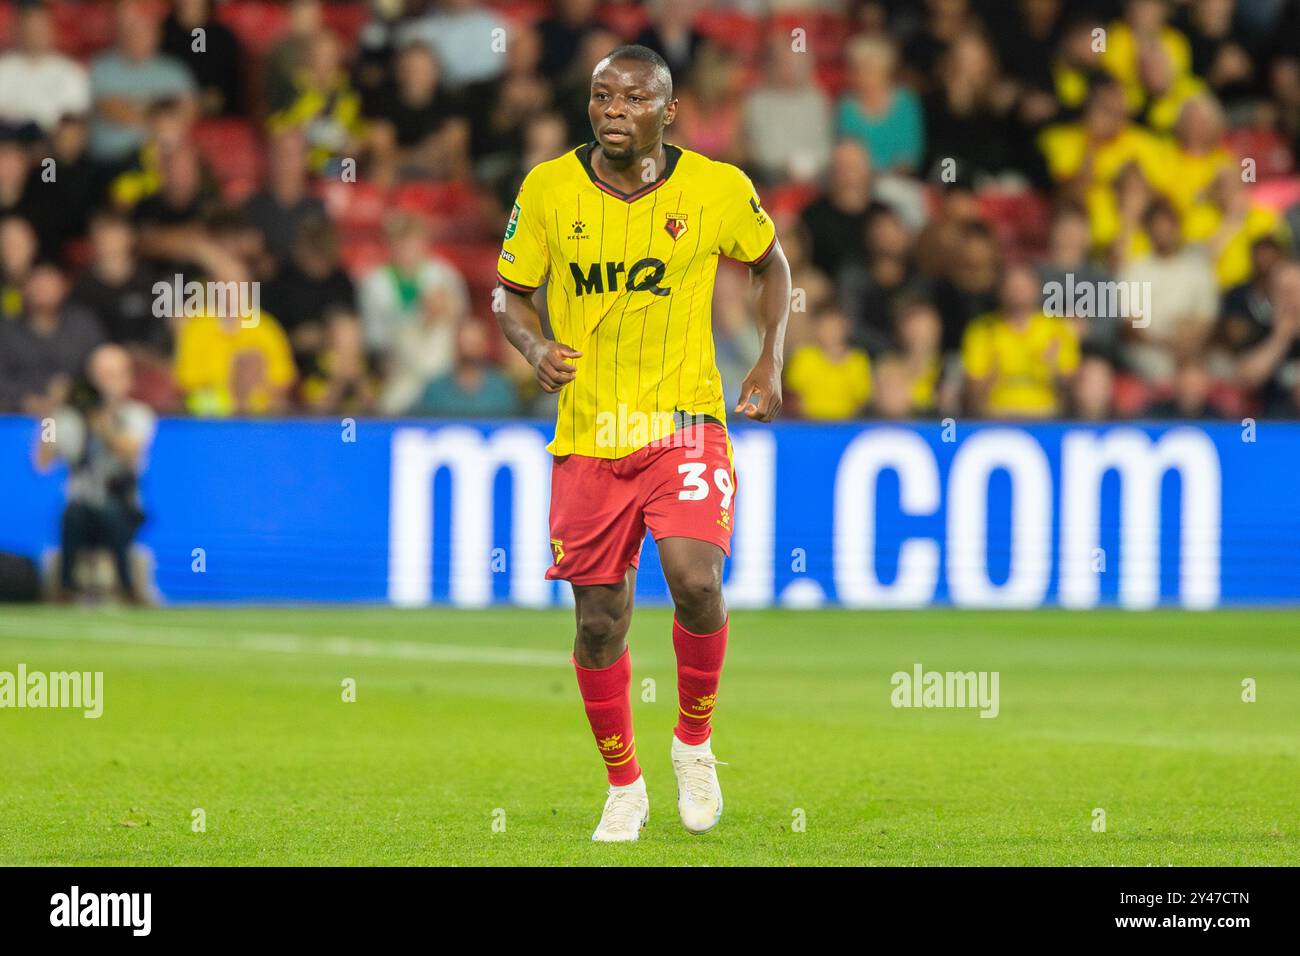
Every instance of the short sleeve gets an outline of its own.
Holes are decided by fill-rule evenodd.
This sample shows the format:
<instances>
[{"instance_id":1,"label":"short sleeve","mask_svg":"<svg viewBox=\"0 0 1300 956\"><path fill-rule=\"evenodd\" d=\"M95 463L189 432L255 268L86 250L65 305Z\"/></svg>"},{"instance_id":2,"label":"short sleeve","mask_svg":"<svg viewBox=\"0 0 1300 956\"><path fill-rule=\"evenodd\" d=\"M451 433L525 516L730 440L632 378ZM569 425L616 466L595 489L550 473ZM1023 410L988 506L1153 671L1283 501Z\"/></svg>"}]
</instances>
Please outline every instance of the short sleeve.
<instances>
[{"instance_id":1,"label":"short sleeve","mask_svg":"<svg viewBox=\"0 0 1300 956\"><path fill-rule=\"evenodd\" d=\"M497 265L497 275L503 287L520 294L529 295L544 283L549 270L549 255L546 241L544 200L536 169L526 176L521 186L506 226L502 246Z\"/></svg>"},{"instance_id":2,"label":"short sleeve","mask_svg":"<svg viewBox=\"0 0 1300 956\"><path fill-rule=\"evenodd\" d=\"M771 252L776 242L775 226L760 204L757 193L750 179L739 168L726 164L719 164L722 171L718 200L722 205L723 224L719 240L719 252L725 256L751 266L759 265Z\"/></svg>"},{"instance_id":3,"label":"short sleeve","mask_svg":"<svg viewBox=\"0 0 1300 956\"><path fill-rule=\"evenodd\" d=\"M785 384L795 392L802 392L809 386L810 382L809 370L810 346L803 346L795 351L785 369Z\"/></svg>"},{"instance_id":4,"label":"short sleeve","mask_svg":"<svg viewBox=\"0 0 1300 956\"><path fill-rule=\"evenodd\" d=\"M986 321L976 320L967 329L963 338L961 349L962 364L967 375L974 379L983 379L992 373L992 357Z\"/></svg>"}]
</instances>

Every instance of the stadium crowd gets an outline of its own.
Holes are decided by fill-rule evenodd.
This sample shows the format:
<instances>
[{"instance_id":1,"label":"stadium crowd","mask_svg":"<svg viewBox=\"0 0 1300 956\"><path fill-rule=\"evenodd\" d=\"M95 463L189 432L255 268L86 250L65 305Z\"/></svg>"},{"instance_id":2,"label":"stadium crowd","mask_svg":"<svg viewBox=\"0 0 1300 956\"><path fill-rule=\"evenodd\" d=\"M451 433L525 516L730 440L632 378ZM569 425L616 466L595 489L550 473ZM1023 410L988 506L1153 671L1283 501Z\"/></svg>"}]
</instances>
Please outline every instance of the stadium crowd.
<instances>
[{"instance_id":1,"label":"stadium crowd","mask_svg":"<svg viewBox=\"0 0 1300 956\"><path fill-rule=\"evenodd\" d=\"M527 365L503 343L492 316L495 261L512 198L528 169L590 139L587 105L590 70L609 49L631 40L657 49L673 67L682 108L667 140L742 166L756 183L791 263L795 290L785 368L790 412L818 420L960 415L1077 418L1295 416L1300 408L1300 181L1292 172L1300 140L1300 0L661 0L645 3L376 0L365 2L20 3L0 9L0 411L47 415L75 398L93 354L107 345L130 356L131 396L157 413L501 416L550 413ZM716 355L731 396L760 348L746 272L724 263L714 299ZM160 303L154 283L176 277L258 284L261 321Z\"/></svg>"}]
</instances>

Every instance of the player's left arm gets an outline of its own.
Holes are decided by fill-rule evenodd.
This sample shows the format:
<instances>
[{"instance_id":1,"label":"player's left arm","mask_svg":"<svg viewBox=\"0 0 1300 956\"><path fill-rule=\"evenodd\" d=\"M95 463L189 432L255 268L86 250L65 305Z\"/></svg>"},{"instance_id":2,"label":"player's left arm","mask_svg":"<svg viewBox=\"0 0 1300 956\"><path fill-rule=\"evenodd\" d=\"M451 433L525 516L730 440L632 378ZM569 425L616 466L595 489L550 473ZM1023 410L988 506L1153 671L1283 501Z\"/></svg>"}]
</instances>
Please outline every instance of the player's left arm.
<instances>
[{"instance_id":1,"label":"player's left arm","mask_svg":"<svg viewBox=\"0 0 1300 956\"><path fill-rule=\"evenodd\" d=\"M763 340L760 357L743 382L735 410L754 420L771 421L778 415L782 404L781 380L784 361L784 341L791 296L791 277L789 264L778 241L774 224L761 206L757 193L748 177L734 165L718 163L718 193L725 198L726 218L718 249L721 254L746 264L758 289L758 308Z\"/></svg>"},{"instance_id":2,"label":"player's left arm","mask_svg":"<svg viewBox=\"0 0 1300 956\"><path fill-rule=\"evenodd\" d=\"M791 272L788 261L778 241L774 240L772 249L761 262L751 267L751 275L759 288L758 301L759 319L762 330L762 350L759 358L742 383L737 411L743 411L751 419L768 422L776 418L782 407L782 373L784 361L784 342L792 290Z\"/></svg>"}]
</instances>

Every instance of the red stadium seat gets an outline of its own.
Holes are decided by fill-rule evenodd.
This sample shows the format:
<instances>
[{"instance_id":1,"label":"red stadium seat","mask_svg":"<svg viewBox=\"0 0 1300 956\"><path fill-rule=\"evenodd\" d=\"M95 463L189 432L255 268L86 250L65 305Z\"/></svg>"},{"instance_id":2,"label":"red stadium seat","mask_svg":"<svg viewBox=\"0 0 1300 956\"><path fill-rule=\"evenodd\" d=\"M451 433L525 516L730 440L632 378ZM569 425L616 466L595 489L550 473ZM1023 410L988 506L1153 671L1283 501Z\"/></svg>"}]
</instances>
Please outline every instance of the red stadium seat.
<instances>
[{"instance_id":1,"label":"red stadium seat","mask_svg":"<svg viewBox=\"0 0 1300 956\"><path fill-rule=\"evenodd\" d=\"M1300 202L1300 177L1285 177L1258 183L1250 191L1251 200L1279 212L1283 212Z\"/></svg>"},{"instance_id":2,"label":"red stadium seat","mask_svg":"<svg viewBox=\"0 0 1300 956\"><path fill-rule=\"evenodd\" d=\"M232 118L202 120L196 123L192 133L195 144L218 181L223 197L232 201L242 200L256 190L261 181L263 156L261 142L254 125L248 120Z\"/></svg>"},{"instance_id":3,"label":"red stadium seat","mask_svg":"<svg viewBox=\"0 0 1300 956\"><path fill-rule=\"evenodd\" d=\"M551 4L532 0L495 0L487 4L499 15L508 20L518 23L532 24L551 14Z\"/></svg>"},{"instance_id":4,"label":"red stadium seat","mask_svg":"<svg viewBox=\"0 0 1300 956\"><path fill-rule=\"evenodd\" d=\"M607 5L600 13L600 20L610 29L626 40L630 40L634 38L645 28L649 21L648 13L642 6L629 4Z\"/></svg>"},{"instance_id":5,"label":"red stadium seat","mask_svg":"<svg viewBox=\"0 0 1300 956\"><path fill-rule=\"evenodd\" d=\"M1238 156L1256 159L1256 178L1261 181L1272 177L1288 175L1293 169L1293 157L1287 143L1275 130L1246 127L1230 131L1226 138L1227 147Z\"/></svg>"},{"instance_id":6,"label":"red stadium seat","mask_svg":"<svg viewBox=\"0 0 1300 956\"><path fill-rule=\"evenodd\" d=\"M288 27L290 16L287 6L275 3L249 0L245 2L219 4L215 10L217 19L235 33L239 41L254 58L259 58L279 39Z\"/></svg>"},{"instance_id":7,"label":"red stadium seat","mask_svg":"<svg viewBox=\"0 0 1300 956\"><path fill-rule=\"evenodd\" d=\"M756 56L762 48L764 29L762 21L740 11L720 9L703 11L696 20L695 28L708 39L719 47L744 56Z\"/></svg>"},{"instance_id":8,"label":"red stadium seat","mask_svg":"<svg viewBox=\"0 0 1300 956\"><path fill-rule=\"evenodd\" d=\"M388 197L385 191L374 184L364 180L353 183L347 183L331 179L320 183L319 192L326 206L327 212L343 231L379 231L388 208Z\"/></svg>"},{"instance_id":9,"label":"red stadium seat","mask_svg":"<svg viewBox=\"0 0 1300 956\"><path fill-rule=\"evenodd\" d=\"M1227 418L1238 418L1251 413L1253 409L1247 393L1233 383L1220 381L1214 384L1211 389L1210 400L1211 405L1223 416Z\"/></svg>"},{"instance_id":10,"label":"red stadium seat","mask_svg":"<svg viewBox=\"0 0 1300 956\"><path fill-rule=\"evenodd\" d=\"M1015 261L1042 248L1050 227L1050 204L1032 189L1015 192L992 191L979 193L978 201L982 218L992 227L1001 243L1009 248L1009 255Z\"/></svg>"},{"instance_id":11,"label":"red stadium seat","mask_svg":"<svg viewBox=\"0 0 1300 956\"><path fill-rule=\"evenodd\" d=\"M400 208L434 217L459 218L474 217L477 207L476 195L470 187L460 183L426 182L411 182L398 185L393 192L393 204Z\"/></svg>"},{"instance_id":12,"label":"red stadium seat","mask_svg":"<svg viewBox=\"0 0 1300 956\"><path fill-rule=\"evenodd\" d=\"M353 279L358 281L371 271L384 263L387 259L388 251L385 243L380 240L361 241L345 237L341 247L344 266Z\"/></svg>"},{"instance_id":13,"label":"red stadium seat","mask_svg":"<svg viewBox=\"0 0 1300 956\"><path fill-rule=\"evenodd\" d=\"M71 56L81 58L88 57L111 45L114 38L114 5L105 3L65 3L51 5L56 40L59 48Z\"/></svg>"},{"instance_id":14,"label":"red stadium seat","mask_svg":"<svg viewBox=\"0 0 1300 956\"><path fill-rule=\"evenodd\" d=\"M500 249L499 243L482 243L464 244L443 243L432 246L435 254L445 259L457 268L470 286L488 290L496 284L496 264Z\"/></svg>"},{"instance_id":15,"label":"red stadium seat","mask_svg":"<svg viewBox=\"0 0 1300 956\"><path fill-rule=\"evenodd\" d=\"M847 84L846 70L841 63L819 63L816 70L816 78L819 85L832 97L838 97L844 90Z\"/></svg>"},{"instance_id":16,"label":"red stadium seat","mask_svg":"<svg viewBox=\"0 0 1300 956\"><path fill-rule=\"evenodd\" d=\"M795 38L794 30L801 29L805 31L804 36L807 51L812 53L819 64L827 62L838 62L841 57L844 40L851 32L851 24L847 18L836 13L810 10L777 14L771 20L767 35L778 34L790 41Z\"/></svg>"},{"instance_id":17,"label":"red stadium seat","mask_svg":"<svg viewBox=\"0 0 1300 956\"><path fill-rule=\"evenodd\" d=\"M337 3L326 5L324 11L324 21L327 27L339 36L341 40L350 46L355 44L362 29L370 17L368 5L364 3Z\"/></svg>"},{"instance_id":18,"label":"red stadium seat","mask_svg":"<svg viewBox=\"0 0 1300 956\"><path fill-rule=\"evenodd\" d=\"M14 44L16 32L17 7L10 3L0 4L0 45L7 49Z\"/></svg>"},{"instance_id":19,"label":"red stadium seat","mask_svg":"<svg viewBox=\"0 0 1300 956\"><path fill-rule=\"evenodd\" d=\"M763 190L762 199L764 208L773 216L779 218L788 215L796 216L819 195L820 189L816 185L808 184L789 183Z\"/></svg>"},{"instance_id":20,"label":"red stadium seat","mask_svg":"<svg viewBox=\"0 0 1300 956\"><path fill-rule=\"evenodd\" d=\"M1124 373L1117 373L1114 378L1113 399L1113 413L1119 417L1129 418L1141 416L1154 399L1147 384L1137 377Z\"/></svg>"}]
</instances>

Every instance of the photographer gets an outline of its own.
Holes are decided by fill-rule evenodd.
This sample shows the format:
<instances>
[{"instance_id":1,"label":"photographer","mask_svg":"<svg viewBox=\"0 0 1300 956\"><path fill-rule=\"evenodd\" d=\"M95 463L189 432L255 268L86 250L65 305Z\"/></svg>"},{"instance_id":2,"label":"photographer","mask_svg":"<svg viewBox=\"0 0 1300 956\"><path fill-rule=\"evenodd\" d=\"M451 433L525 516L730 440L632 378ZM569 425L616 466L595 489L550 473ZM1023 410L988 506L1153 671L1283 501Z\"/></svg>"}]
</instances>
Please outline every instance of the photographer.
<instances>
[{"instance_id":1,"label":"photographer","mask_svg":"<svg viewBox=\"0 0 1300 956\"><path fill-rule=\"evenodd\" d=\"M62 521L59 600L70 600L75 592L74 573L78 556L86 549L100 547L110 550L123 594L128 603L144 603L134 583L129 557L130 546L145 515L141 511L137 485L156 426L154 413L146 406L128 398L132 385L131 358L121 346L109 344L97 347L87 362L88 387L54 416L52 431L43 433L37 453L38 468L46 471L57 457L69 463L67 502Z\"/></svg>"}]
</instances>

